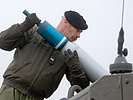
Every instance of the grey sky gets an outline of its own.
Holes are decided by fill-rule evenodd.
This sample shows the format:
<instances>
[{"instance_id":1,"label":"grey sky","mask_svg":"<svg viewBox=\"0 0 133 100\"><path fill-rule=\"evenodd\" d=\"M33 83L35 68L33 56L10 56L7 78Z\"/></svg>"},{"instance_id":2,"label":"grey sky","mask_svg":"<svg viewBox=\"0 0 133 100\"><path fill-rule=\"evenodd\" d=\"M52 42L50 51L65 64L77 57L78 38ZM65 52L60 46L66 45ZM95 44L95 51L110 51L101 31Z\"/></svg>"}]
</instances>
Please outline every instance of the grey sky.
<instances>
[{"instance_id":1,"label":"grey sky","mask_svg":"<svg viewBox=\"0 0 133 100\"><path fill-rule=\"evenodd\" d=\"M109 66L109 64L113 63L117 54L117 41L118 35L120 28L121 22L121 18L122 0L4 0L0 2L0 13L1 11L0 20L0 31L2 31L6 29L12 25L12 24L19 23L23 22L26 16L22 13L25 9L32 13L33 12L35 12L39 18L43 21L46 20L50 23L55 27L57 26L59 22L65 11L70 10L74 10L78 12L82 15L83 15L86 20L89 27L88 30L82 32L81 37L82 38L78 39L77 44L82 48L99 63L106 69L108 70ZM125 5L124 24L125 38L124 47L128 48L129 52L128 56L126 58L128 62L133 63L133 30L132 32L133 26L133 12L132 14L133 6L133 0L125 0ZM13 57L13 51L10 52L4 51L0 49L0 83L1 85L3 79L2 75L9 64ZM48 100L57 100L59 99L67 96L67 93L70 86L68 81L64 77L59 87L56 91Z\"/></svg>"}]
</instances>

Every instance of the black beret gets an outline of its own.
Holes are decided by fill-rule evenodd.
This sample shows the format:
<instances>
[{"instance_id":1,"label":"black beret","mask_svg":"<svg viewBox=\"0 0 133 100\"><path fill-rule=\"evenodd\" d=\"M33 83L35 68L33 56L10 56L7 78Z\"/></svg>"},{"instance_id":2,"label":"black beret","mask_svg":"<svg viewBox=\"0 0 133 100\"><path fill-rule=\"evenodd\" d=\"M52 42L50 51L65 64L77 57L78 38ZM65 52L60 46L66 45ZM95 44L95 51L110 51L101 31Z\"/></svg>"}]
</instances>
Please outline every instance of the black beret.
<instances>
[{"instance_id":1,"label":"black beret","mask_svg":"<svg viewBox=\"0 0 133 100\"><path fill-rule=\"evenodd\" d=\"M69 10L71 11L66 11L64 14L65 17L69 23L73 26L78 29L84 30L88 28L88 25L87 25L85 20L84 20L83 16L82 16L78 13L74 11L73 11Z\"/></svg>"}]
</instances>

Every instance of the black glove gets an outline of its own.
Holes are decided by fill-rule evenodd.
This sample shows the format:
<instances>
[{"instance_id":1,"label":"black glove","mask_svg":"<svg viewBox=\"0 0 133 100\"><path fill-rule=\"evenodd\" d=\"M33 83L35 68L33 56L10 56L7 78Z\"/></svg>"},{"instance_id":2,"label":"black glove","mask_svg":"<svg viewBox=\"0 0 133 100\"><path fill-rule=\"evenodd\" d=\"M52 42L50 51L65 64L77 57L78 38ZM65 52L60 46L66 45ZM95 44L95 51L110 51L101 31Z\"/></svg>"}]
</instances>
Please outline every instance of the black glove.
<instances>
[{"instance_id":1,"label":"black glove","mask_svg":"<svg viewBox=\"0 0 133 100\"><path fill-rule=\"evenodd\" d=\"M76 64L79 64L79 58L76 50L72 53L73 52L69 49L66 49L68 50L64 52L65 60L66 65L69 67L71 67Z\"/></svg>"},{"instance_id":2,"label":"black glove","mask_svg":"<svg viewBox=\"0 0 133 100\"><path fill-rule=\"evenodd\" d=\"M69 48L68 50L64 52L65 60L65 62L68 68L66 70L66 76L69 81L71 84L72 85L78 85L82 87L82 89L83 89L89 85L89 80L86 75L84 71L82 70L81 65L79 61L79 57L78 56L77 51L74 51L72 54L72 52Z\"/></svg>"},{"instance_id":3,"label":"black glove","mask_svg":"<svg viewBox=\"0 0 133 100\"><path fill-rule=\"evenodd\" d=\"M41 21L36 15L36 13L33 13L28 16L26 18L24 22L20 24L20 27L19 27L22 32L26 32L36 24L40 23Z\"/></svg>"}]
</instances>

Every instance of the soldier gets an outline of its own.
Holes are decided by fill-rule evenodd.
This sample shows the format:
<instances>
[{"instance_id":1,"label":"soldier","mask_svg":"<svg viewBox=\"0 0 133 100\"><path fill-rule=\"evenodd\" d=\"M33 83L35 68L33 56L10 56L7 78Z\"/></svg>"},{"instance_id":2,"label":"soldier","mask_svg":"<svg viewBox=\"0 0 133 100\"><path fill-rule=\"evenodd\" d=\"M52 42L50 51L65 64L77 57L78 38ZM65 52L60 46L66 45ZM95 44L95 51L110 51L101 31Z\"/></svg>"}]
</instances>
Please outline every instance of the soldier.
<instances>
[{"instance_id":1,"label":"soldier","mask_svg":"<svg viewBox=\"0 0 133 100\"><path fill-rule=\"evenodd\" d=\"M15 51L13 60L8 67L3 76L4 80L2 86L0 90L0 100L42 100L46 98L50 97L57 88L64 74L66 74L66 76L71 85L79 85L83 89L89 85L89 80L80 65L78 55L76 51L73 52L69 49L64 52L64 56L61 52L62 51L57 50L53 47L43 38L36 32L37 28L38 27L34 24L40 23L40 21L34 12L27 17L26 18L24 22L20 24L15 24L6 30L0 33L0 48L7 51L12 51L10 50L16 49ZM69 41L74 41L78 38L80 37L80 33L84 30L88 28L86 22L82 16L78 13L74 11L66 11L59 24L56 28L58 31L68 38Z\"/></svg>"}]
</instances>

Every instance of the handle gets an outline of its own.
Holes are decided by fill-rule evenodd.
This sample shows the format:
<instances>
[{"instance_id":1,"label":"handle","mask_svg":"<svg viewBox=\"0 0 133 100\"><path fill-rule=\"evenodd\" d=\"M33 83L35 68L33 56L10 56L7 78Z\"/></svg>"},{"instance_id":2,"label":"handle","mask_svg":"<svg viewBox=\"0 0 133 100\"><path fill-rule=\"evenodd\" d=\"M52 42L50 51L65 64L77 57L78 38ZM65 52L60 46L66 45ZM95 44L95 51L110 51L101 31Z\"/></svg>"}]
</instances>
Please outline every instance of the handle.
<instances>
[{"instance_id":1,"label":"handle","mask_svg":"<svg viewBox=\"0 0 133 100\"><path fill-rule=\"evenodd\" d=\"M23 13L27 16L31 15L30 14L27 10L24 10Z\"/></svg>"}]
</instances>

